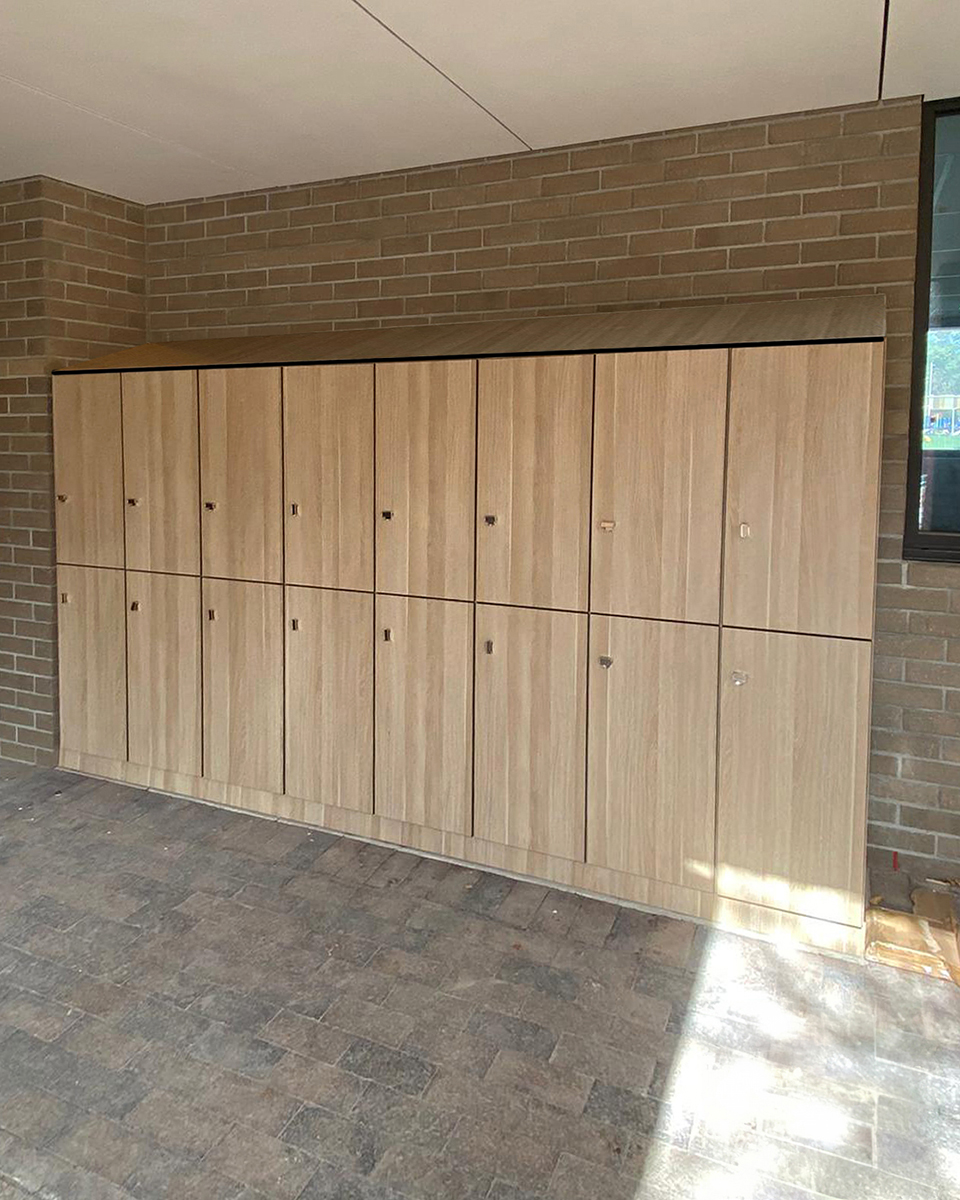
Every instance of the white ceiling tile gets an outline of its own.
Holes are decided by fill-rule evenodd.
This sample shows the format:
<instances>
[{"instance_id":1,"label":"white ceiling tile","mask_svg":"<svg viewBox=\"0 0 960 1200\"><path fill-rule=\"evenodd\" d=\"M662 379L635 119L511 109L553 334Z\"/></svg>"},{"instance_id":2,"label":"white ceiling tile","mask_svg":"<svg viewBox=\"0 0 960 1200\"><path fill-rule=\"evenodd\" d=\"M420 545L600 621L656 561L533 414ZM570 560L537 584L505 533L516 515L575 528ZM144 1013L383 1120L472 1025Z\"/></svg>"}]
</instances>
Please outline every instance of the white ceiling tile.
<instances>
[{"instance_id":1,"label":"white ceiling tile","mask_svg":"<svg viewBox=\"0 0 960 1200\"><path fill-rule=\"evenodd\" d=\"M955 0L891 0L884 77L884 96L888 98L911 95L923 95L928 99L960 96L960 4Z\"/></svg>"},{"instance_id":2,"label":"white ceiling tile","mask_svg":"<svg viewBox=\"0 0 960 1200\"><path fill-rule=\"evenodd\" d=\"M349 0L155 0L133 4L126 0L13 0L0 15L0 75L40 91L24 132L34 142L16 141L21 173L43 172L78 181L76 163L88 129L93 145L83 183L147 200L337 177L513 151L523 146L492 118ZM0 177L9 177L7 142L0 145ZM52 97L74 107L69 119ZM154 166L162 160L167 166L158 179ZM106 131L98 117L117 123ZM105 152L113 138L115 161Z\"/></svg>"},{"instance_id":3,"label":"white ceiling tile","mask_svg":"<svg viewBox=\"0 0 960 1200\"><path fill-rule=\"evenodd\" d=\"M596 0L362 0L365 6L480 101L523 138L538 147L873 100L877 95L884 0Z\"/></svg>"}]
</instances>

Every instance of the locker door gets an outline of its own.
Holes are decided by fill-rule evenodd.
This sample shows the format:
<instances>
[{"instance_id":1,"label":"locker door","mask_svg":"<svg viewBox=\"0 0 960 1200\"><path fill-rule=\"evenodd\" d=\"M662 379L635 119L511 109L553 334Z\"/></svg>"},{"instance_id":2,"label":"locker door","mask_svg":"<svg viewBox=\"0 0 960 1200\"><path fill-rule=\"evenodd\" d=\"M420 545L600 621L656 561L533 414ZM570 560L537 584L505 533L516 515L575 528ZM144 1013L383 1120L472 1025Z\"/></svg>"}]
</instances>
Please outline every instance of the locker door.
<instances>
[{"instance_id":1,"label":"locker door","mask_svg":"<svg viewBox=\"0 0 960 1200\"><path fill-rule=\"evenodd\" d=\"M872 637L876 548L883 348L880 342L745 348L732 351L724 577L724 623L737 626L864 638Z\"/></svg>"},{"instance_id":2,"label":"locker door","mask_svg":"<svg viewBox=\"0 0 960 1200\"><path fill-rule=\"evenodd\" d=\"M374 367L368 364L291 367L284 369L284 432L286 581L294 584L373 591L373 467L374 463L373 408Z\"/></svg>"},{"instance_id":3,"label":"locker door","mask_svg":"<svg viewBox=\"0 0 960 1200\"><path fill-rule=\"evenodd\" d=\"M122 390L126 560L128 569L198 575L200 570L199 470L197 379L194 371L131 372L123 375Z\"/></svg>"},{"instance_id":4,"label":"locker door","mask_svg":"<svg viewBox=\"0 0 960 1200\"><path fill-rule=\"evenodd\" d=\"M297 797L365 812L372 812L373 732L373 596L368 594L298 587L286 588L286 793Z\"/></svg>"},{"instance_id":5,"label":"locker door","mask_svg":"<svg viewBox=\"0 0 960 1200\"><path fill-rule=\"evenodd\" d=\"M53 409L57 558L59 562L104 567L124 567L124 556L120 378L118 374L60 375L53 379Z\"/></svg>"},{"instance_id":6,"label":"locker door","mask_svg":"<svg viewBox=\"0 0 960 1200\"><path fill-rule=\"evenodd\" d=\"M479 374L477 528L477 600L495 603L586 610L588 599L588 565L593 356L549 356L482 360Z\"/></svg>"},{"instance_id":7,"label":"locker door","mask_svg":"<svg viewBox=\"0 0 960 1200\"><path fill-rule=\"evenodd\" d=\"M725 628L722 637L718 835L718 890L721 895L853 925L862 924L864 901L864 849L871 653L869 644L859 641Z\"/></svg>"},{"instance_id":8,"label":"locker door","mask_svg":"<svg viewBox=\"0 0 960 1200\"><path fill-rule=\"evenodd\" d=\"M471 677L473 606L455 601L376 596L376 751L375 810L377 815L434 828L469 834L471 813L472 702Z\"/></svg>"},{"instance_id":9,"label":"locker door","mask_svg":"<svg viewBox=\"0 0 960 1200\"><path fill-rule=\"evenodd\" d=\"M473 599L474 571L476 363L471 360L454 361L381 363L376 366L376 462L377 591L451 599Z\"/></svg>"},{"instance_id":10,"label":"locker door","mask_svg":"<svg viewBox=\"0 0 960 1200\"><path fill-rule=\"evenodd\" d=\"M728 351L709 349L598 355L596 361L596 395L594 447L591 611L613 614L713 623L719 620L721 543L723 523L723 480Z\"/></svg>"},{"instance_id":11,"label":"locker door","mask_svg":"<svg viewBox=\"0 0 960 1200\"><path fill-rule=\"evenodd\" d=\"M280 582L282 565L281 424L280 370L273 368L246 368L225 370L204 370L199 373L203 574L226 578Z\"/></svg>"},{"instance_id":12,"label":"locker door","mask_svg":"<svg viewBox=\"0 0 960 1200\"><path fill-rule=\"evenodd\" d=\"M197 577L131 572L127 576L127 616L129 761L149 767L199 777L201 773L201 641L200 582Z\"/></svg>"},{"instance_id":13,"label":"locker door","mask_svg":"<svg viewBox=\"0 0 960 1200\"><path fill-rule=\"evenodd\" d=\"M283 792L283 602L281 586L205 578L202 588L204 755L204 775L211 779L277 793Z\"/></svg>"},{"instance_id":14,"label":"locker door","mask_svg":"<svg viewBox=\"0 0 960 1200\"><path fill-rule=\"evenodd\" d=\"M582 861L584 856L586 720L586 666L587 616L581 614L484 606L476 608L476 713L475 836L493 842Z\"/></svg>"},{"instance_id":15,"label":"locker door","mask_svg":"<svg viewBox=\"0 0 960 1200\"><path fill-rule=\"evenodd\" d=\"M58 569L58 619L61 749L122 761L127 757L126 695L126 663L124 617L124 573L117 570L61 565Z\"/></svg>"},{"instance_id":16,"label":"locker door","mask_svg":"<svg viewBox=\"0 0 960 1200\"><path fill-rule=\"evenodd\" d=\"M588 814L587 861L598 865L688 887L714 890L714 820L716 801L716 755L718 631L715 627L638 619L591 616L589 684Z\"/></svg>"}]
</instances>

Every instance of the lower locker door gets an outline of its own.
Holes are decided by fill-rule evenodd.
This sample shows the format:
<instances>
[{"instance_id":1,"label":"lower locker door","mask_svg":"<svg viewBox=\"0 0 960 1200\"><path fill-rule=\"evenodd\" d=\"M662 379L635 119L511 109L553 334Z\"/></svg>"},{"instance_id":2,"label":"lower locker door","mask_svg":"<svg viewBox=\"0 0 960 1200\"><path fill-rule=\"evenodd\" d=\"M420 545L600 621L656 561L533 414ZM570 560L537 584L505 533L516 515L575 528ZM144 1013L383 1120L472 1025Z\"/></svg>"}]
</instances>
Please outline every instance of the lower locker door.
<instances>
[{"instance_id":1,"label":"lower locker door","mask_svg":"<svg viewBox=\"0 0 960 1200\"><path fill-rule=\"evenodd\" d=\"M372 809L373 733L373 598L371 594L302 587L286 588L286 793L299 798L369 813Z\"/></svg>"},{"instance_id":2,"label":"lower locker door","mask_svg":"<svg viewBox=\"0 0 960 1200\"><path fill-rule=\"evenodd\" d=\"M871 656L869 643L835 638L728 628L722 632L718 833L718 892L723 896L858 926L862 923L864 906L864 852Z\"/></svg>"},{"instance_id":3,"label":"lower locker door","mask_svg":"<svg viewBox=\"0 0 960 1200\"><path fill-rule=\"evenodd\" d=\"M125 575L121 570L61 565L58 569L58 619L61 749L122 761L127 757L126 697L126 664L124 618Z\"/></svg>"},{"instance_id":4,"label":"lower locker door","mask_svg":"<svg viewBox=\"0 0 960 1200\"><path fill-rule=\"evenodd\" d=\"M201 775L201 711L200 580L194 577L136 572L127 573L127 615L129 760L136 764L197 777Z\"/></svg>"},{"instance_id":5,"label":"lower locker door","mask_svg":"<svg viewBox=\"0 0 960 1200\"><path fill-rule=\"evenodd\" d=\"M477 605L476 632L476 717L475 836L504 845L584 861L585 798L587 616L577 613Z\"/></svg>"},{"instance_id":6,"label":"lower locker door","mask_svg":"<svg viewBox=\"0 0 960 1200\"><path fill-rule=\"evenodd\" d=\"M283 792L283 593L280 585L212 579L203 580L203 649L204 777L274 793Z\"/></svg>"},{"instance_id":7,"label":"lower locker door","mask_svg":"<svg viewBox=\"0 0 960 1200\"><path fill-rule=\"evenodd\" d=\"M473 605L456 601L421 599L385 595L376 597L376 732L375 811L379 816L469 835L471 820L472 705L471 688Z\"/></svg>"}]
</instances>

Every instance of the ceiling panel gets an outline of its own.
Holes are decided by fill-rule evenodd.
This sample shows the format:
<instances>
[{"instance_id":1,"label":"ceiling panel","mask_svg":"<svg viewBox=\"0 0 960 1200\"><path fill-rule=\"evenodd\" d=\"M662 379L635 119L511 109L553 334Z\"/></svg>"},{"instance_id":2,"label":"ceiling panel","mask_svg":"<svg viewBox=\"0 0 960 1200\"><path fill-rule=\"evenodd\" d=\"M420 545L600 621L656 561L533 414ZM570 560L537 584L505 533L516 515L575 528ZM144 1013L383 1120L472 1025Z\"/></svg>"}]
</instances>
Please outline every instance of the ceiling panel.
<instances>
[{"instance_id":1,"label":"ceiling panel","mask_svg":"<svg viewBox=\"0 0 960 1200\"><path fill-rule=\"evenodd\" d=\"M0 177L11 177L8 161L19 163L18 173L43 172L135 199L153 201L195 194L314 180L513 151L523 145L447 80L348 0L105 0L13 0L0 15L0 76L21 85L14 112L0 112Z\"/></svg>"},{"instance_id":2,"label":"ceiling panel","mask_svg":"<svg viewBox=\"0 0 960 1200\"><path fill-rule=\"evenodd\" d=\"M911 95L924 95L928 100L960 96L960 4L955 0L891 0L884 77L884 96L888 98Z\"/></svg>"},{"instance_id":3,"label":"ceiling panel","mask_svg":"<svg viewBox=\"0 0 960 1200\"><path fill-rule=\"evenodd\" d=\"M884 0L611 0L484 0L472 4L447 0L362 0L366 7L461 85L524 139L540 147L877 99Z\"/></svg>"}]
</instances>

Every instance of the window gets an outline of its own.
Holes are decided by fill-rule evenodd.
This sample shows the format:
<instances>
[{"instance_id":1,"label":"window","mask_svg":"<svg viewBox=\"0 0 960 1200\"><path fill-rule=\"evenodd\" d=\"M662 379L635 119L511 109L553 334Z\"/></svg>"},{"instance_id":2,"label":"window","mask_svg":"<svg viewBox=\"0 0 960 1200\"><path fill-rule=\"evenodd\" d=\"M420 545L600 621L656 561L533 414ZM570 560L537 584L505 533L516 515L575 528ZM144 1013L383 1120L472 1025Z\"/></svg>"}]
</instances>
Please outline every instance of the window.
<instances>
[{"instance_id":1,"label":"window","mask_svg":"<svg viewBox=\"0 0 960 1200\"><path fill-rule=\"evenodd\" d=\"M913 370L907 504L904 544L904 558L960 561L960 98L925 104L923 116Z\"/></svg>"}]
</instances>

